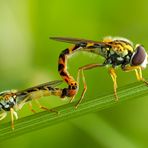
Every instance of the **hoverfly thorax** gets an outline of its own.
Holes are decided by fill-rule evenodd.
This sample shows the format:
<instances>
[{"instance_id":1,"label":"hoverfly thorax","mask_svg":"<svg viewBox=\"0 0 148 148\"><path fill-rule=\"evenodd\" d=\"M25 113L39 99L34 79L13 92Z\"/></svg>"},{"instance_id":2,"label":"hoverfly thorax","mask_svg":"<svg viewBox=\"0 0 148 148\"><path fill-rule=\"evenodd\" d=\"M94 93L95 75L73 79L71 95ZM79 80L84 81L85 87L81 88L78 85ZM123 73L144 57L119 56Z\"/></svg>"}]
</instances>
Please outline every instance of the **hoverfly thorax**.
<instances>
[{"instance_id":1,"label":"hoverfly thorax","mask_svg":"<svg viewBox=\"0 0 148 148\"><path fill-rule=\"evenodd\" d=\"M137 47L136 45L135 53L134 51L133 55L131 59L131 63L129 63L133 66L141 66L142 68L146 68L147 62L147 54L143 46L139 45Z\"/></svg>"}]
</instances>

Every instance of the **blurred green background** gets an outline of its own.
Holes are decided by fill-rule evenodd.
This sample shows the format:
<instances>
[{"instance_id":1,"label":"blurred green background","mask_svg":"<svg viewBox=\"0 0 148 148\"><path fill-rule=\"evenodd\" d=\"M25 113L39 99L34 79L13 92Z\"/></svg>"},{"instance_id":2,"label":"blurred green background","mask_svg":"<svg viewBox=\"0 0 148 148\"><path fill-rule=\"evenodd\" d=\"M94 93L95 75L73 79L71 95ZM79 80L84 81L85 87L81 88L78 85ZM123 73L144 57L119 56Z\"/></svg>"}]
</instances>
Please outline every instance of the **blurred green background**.
<instances>
[{"instance_id":1,"label":"blurred green background","mask_svg":"<svg viewBox=\"0 0 148 148\"><path fill-rule=\"evenodd\" d=\"M15 88L22 89L52 80L61 79L57 71L57 62L59 53L69 45L65 43L61 43L49 40L49 36L61 36L82 38L100 40L105 36L120 36L125 37L131 40L135 43L142 43L148 50L148 17L148 0L132 1L126 0L122 1L118 0L90 0L92 1L84 0L29 0L0 0L0 90ZM112 108L110 108L100 112L88 115L37 131L20 136L0 143L0 148L12 147L30 148L35 147L49 147L53 148L64 147L73 148L77 147L94 148L141 148L148 147L148 100L145 96L138 99L127 101ZM98 69L95 69L85 72L88 88L86 98L94 98L102 92L105 92L113 89L112 81L108 73L107 68L102 68ZM78 67L91 63L99 63L103 61L103 59L93 55L81 53L78 53L70 59L68 63L69 72L74 76L76 75ZM120 87L136 81L134 72L126 73L122 72L119 68L118 73L118 86ZM48 97L40 101L48 107L53 107L65 103L56 97ZM19 113L20 118L32 114L26 105ZM147 74L148 70L144 70L143 75L148 78ZM9 115L2 123L10 121Z\"/></svg>"}]
</instances>

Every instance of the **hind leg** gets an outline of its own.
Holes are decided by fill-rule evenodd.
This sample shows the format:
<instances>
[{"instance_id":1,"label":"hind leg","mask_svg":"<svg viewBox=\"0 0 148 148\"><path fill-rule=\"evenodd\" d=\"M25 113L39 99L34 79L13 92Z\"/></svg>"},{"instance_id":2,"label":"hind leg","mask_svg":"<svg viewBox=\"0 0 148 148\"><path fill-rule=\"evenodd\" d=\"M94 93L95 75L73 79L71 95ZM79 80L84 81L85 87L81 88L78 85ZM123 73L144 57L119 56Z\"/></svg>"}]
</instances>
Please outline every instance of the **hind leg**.
<instances>
[{"instance_id":1,"label":"hind leg","mask_svg":"<svg viewBox=\"0 0 148 148\"><path fill-rule=\"evenodd\" d=\"M77 76L77 81L79 84L80 75L82 77L83 85L84 86L83 91L80 98L75 106L76 109L82 101L86 92L87 88L87 86L84 74L84 70L88 70L93 68L100 67L104 66L104 64L89 64L84 66L83 66L79 68Z\"/></svg>"},{"instance_id":2,"label":"hind leg","mask_svg":"<svg viewBox=\"0 0 148 148\"><path fill-rule=\"evenodd\" d=\"M50 112L54 112L58 114L60 113L58 111L53 109L49 109L46 107L41 105L39 101L37 100L35 100L35 101L40 109Z\"/></svg>"},{"instance_id":3,"label":"hind leg","mask_svg":"<svg viewBox=\"0 0 148 148\"><path fill-rule=\"evenodd\" d=\"M29 108L31 112L35 113L37 112L33 109L32 104L33 103L29 102Z\"/></svg>"}]
</instances>

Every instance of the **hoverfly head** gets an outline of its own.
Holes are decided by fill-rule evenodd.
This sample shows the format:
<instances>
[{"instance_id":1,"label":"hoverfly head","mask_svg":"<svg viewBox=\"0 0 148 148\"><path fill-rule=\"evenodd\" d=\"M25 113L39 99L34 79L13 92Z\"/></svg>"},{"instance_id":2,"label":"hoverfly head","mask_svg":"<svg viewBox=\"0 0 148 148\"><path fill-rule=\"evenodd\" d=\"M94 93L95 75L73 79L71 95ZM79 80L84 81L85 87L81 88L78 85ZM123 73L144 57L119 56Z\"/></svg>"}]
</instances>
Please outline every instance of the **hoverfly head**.
<instances>
[{"instance_id":1,"label":"hoverfly head","mask_svg":"<svg viewBox=\"0 0 148 148\"><path fill-rule=\"evenodd\" d=\"M141 66L142 68L146 68L146 66L148 63L148 56L143 46L141 45L137 45L135 49L135 53L134 51L132 58L131 56L131 63L129 63L133 66Z\"/></svg>"}]
</instances>

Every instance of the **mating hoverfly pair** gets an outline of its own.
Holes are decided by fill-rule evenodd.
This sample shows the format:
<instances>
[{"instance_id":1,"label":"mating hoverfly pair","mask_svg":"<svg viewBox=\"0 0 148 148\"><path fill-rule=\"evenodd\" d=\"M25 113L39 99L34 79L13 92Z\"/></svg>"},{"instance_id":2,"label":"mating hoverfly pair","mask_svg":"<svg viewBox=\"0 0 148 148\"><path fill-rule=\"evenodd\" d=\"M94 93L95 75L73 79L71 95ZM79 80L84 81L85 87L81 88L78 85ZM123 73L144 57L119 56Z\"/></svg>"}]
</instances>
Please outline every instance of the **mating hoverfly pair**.
<instances>
[{"instance_id":1,"label":"mating hoverfly pair","mask_svg":"<svg viewBox=\"0 0 148 148\"><path fill-rule=\"evenodd\" d=\"M73 101L78 91L80 75L82 77L84 88L82 94L79 100L75 106L77 108L83 99L86 91L87 87L84 74L84 71L87 70L98 67L102 67L110 64L109 72L111 77L113 81L113 84L115 100L118 100L117 91L117 84L116 77L117 79L116 71L116 67L120 66L122 70L126 72L134 70L138 80L143 82L148 85L148 83L142 76L142 69L146 68L148 55L142 45L137 45L134 47L132 43L128 40L123 38L106 38L101 42L89 40L81 39L70 38L58 37L52 37L50 38L59 41L66 42L74 44L73 46L62 51L59 56L58 69L59 73L63 79L68 85L68 87L63 89L54 87L58 85L63 81L59 80L50 82L37 86L21 91L12 90L3 92L0 95L0 111L3 111L0 115L0 120L4 119L10 110L11 116L11 120L12 130L14 127L14 121L13 116L17 117L16 111L22 108L23 105L32 100L36 101L41 109L49 110L47 108L40 105L37 99L43 96L48 96L53 95L58 96L61 98L70 97L70 102ZM96 63L94 64L90 64L80 67L78 71L77 80L72 77L67 70L67 61L69 56L73 54L78 51L84 51L96 54L104 57L105 61L101 64ZM32 108L31 102L29 104L31 111L36 112Z\"/></svg>"}]
</instances>

